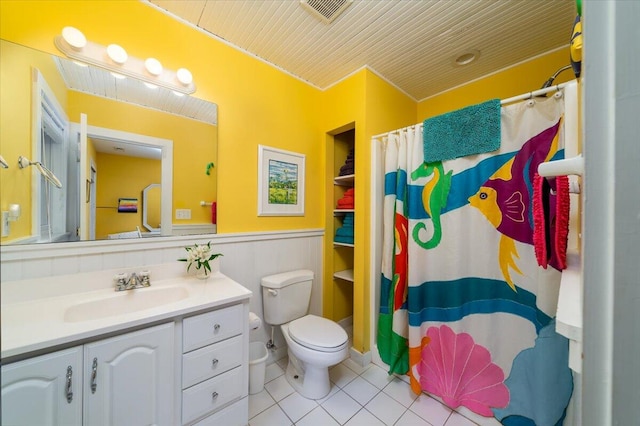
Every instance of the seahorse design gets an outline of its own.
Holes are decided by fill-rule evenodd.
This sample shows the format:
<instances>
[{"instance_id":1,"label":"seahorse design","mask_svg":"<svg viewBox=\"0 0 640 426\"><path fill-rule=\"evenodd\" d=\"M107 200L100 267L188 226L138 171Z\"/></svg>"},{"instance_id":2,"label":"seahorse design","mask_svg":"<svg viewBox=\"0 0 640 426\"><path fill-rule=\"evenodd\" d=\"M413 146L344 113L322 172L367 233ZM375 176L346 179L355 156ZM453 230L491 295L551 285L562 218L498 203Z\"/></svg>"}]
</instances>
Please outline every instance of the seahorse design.
<instances>
[{"instance_id":1,"label":"seahorse design","mask_svg":"<svg viewBox=\"0 0 640 426\"><path fill-rule=\"evenodd\" d=\"M434 231L432 237L428 241L424 242L420 240L420 230L426 229L426 225L422 222L417 223L413 230L412 234L414 241L424 249L431 249L436 247L440 242L442 237L442 233L440 217L442 209L445 208L451 185L452 173L451 169L446 175L441 161L437 162L429 163L424 162L422 165L412 172L411 176L412 180L433 175L433 177L424 187L422 193L422 200L424 208L432 220Z\"/></svg>"}]
</instances>

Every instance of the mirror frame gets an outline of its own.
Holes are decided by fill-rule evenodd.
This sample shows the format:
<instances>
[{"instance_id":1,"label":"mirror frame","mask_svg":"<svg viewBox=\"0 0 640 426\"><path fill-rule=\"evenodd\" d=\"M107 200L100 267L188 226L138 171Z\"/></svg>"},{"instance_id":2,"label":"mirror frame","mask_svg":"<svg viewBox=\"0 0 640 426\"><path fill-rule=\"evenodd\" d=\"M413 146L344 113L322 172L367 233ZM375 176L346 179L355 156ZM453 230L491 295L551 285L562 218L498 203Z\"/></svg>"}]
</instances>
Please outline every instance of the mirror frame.
<instances>
[{"instance_id":1,"label":"mirror frame","mask_svg":"<svg viewBox=\"0 0 640 426\"><path fill-rule=\"evenodd\" d=\"M80 139L80 152L87 152L87 139L92 137L120 142L134 143L136 144L160 149L162 158L161 165L161 221L160 236L172 236L172 217L173 165L173 140L159 138L111 129L94 126L86 126L86 137L80 137L83 125L71 122L70 127L71 134L77 134ZM80 173L80 182L86 181L87 177L86 172L88 166L86 156L81 156ZM86 220L86 215L80 212L80 225L82 230L88 230L88 224ZM81 185L81 189L80 200L86 200L86 185ZM81 241L94 241L88 239L81 235Z\"/></svg>"},{"instance_id":2,"label":"mirror frame","mask_svg":"<svg viewBox=\"0 0 640 426\"><path fill-rule=\"evenodd\" d=\"M142 196L142 217L143 227L151 233L156 234L161 231L161 228L155 228L148 223L148 199L147 195L149 191L157 187L163 188L161 184L154 183L149 185L143 189ZM162 221L161 224L162 227Z\"/></svg>"}]
</instances>

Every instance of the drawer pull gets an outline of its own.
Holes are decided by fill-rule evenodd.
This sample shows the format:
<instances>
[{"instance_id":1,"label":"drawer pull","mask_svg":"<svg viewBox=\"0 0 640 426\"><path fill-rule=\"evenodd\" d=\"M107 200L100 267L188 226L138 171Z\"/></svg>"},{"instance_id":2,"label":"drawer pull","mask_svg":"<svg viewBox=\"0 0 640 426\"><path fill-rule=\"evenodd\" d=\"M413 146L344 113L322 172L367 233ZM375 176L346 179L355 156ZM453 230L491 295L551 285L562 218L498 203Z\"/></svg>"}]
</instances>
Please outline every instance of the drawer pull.
<instances>
[{"instance_id":1,"label":"drawer pull","mask_svg":"<svg viewBox=\"0 0 640 426\"><path fill-rule=\"evenodd\" d=\"M93 359L92 369L90 386L92 393L95 393L97 388L97 376L98 362L97 357Z\"/></svg>"},{"instance_id":2,"label":"drawer pull","mask_svg":"<svg viewBox=\"0 0 640 426\"><path fill-rule=\"evenodd\" d=\"M72 376L73 372L71 366L68 366L66 376L66 385L65 389L66 397L68 403L71 403L73 399L72 382Z\"/></svg>"},{"instance_id":3,"label":"drawer pull","mask_svg":"<svg viewBox=\"0 0 640 426\"><path fill-rule=\"evenodd\" d=\"M214 327L214 332L220 331L219 330L221 326L219 325L221 324L215 324Z\"/></svg>"},{"instance_id":4,"label":"drawer pull","mask_svg":"<svg viewBox=\"0 0 640 426\"><path fill-rule=\"evenodd\" d=\"M213 359L212 362L212 368L215 368L217 365L219 361L217 360L219 359Z\"/></svg>"},{"instance_id":5,"label":"drawer pull","mask_svg":"<svg viewBox=\"0 0 640 426\"><path fill-rule=\"evenodd\" d=\"M218 393L214 391L212 394L212 400L216 400L219 395Z\"/></svg>"}]
</instances>

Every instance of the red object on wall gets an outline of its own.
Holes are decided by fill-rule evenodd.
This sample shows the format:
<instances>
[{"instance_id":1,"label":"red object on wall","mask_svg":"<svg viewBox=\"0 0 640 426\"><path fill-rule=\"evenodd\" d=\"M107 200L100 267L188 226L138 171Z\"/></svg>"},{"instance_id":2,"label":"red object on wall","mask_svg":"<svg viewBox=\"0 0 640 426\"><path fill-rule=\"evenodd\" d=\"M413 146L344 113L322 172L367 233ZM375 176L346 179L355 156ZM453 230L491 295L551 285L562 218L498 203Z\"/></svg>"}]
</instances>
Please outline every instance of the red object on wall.
<instances>
[{"instance_id":1,"label":"red object on wall","mask_svg":"<svg viewBox=\"0 0 640 426\"><path fill-rule=\"evenodd\" d=\"M217 222L217 204L216 202L212 202L211 207L211 218L212 224L216 224Z\"/></svg>"}]
</instances>

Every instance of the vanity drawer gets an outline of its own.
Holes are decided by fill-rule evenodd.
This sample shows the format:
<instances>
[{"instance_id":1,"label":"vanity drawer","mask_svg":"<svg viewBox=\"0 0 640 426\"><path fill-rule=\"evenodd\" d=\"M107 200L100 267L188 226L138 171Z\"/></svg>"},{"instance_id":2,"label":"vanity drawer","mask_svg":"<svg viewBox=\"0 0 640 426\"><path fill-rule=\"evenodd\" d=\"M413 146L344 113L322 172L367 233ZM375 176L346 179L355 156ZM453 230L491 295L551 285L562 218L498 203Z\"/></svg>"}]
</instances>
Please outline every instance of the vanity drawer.
<instances>
[{"instance_id":1,"label":"vanity drawer","mask_svg":"<svg viewBox=\"0 0 640 426\"><path fill-rule=\"evenodd\" d=\"M184 319L183 326L183 353L241 334L243 329L243 308L242 304L232 306Z\"/></svg>"},{"instance_id":2,"label":"vanity drawer","mask_svg":"<svg viewBox=\"0 0 640 426\"><path fill-rule=\"evenodd\" d=\"M183 355L182 362L183 379L182 384L183 388L186 388L241 365L242 343L242 336L237 336L218 343L204 347Z\"/></svg>"},{"instance_id":3,"label":"vanity drawer","mask_svg":"<svg viewBox=\"0 0 640 426\"><path fill-rule=\"evenodd\" d=\"M189 388L182 392L182 423L187 423L215 410L241 396L242 392L242 367L238 367L232 370Z\"/></svg>"}]
</instances>

